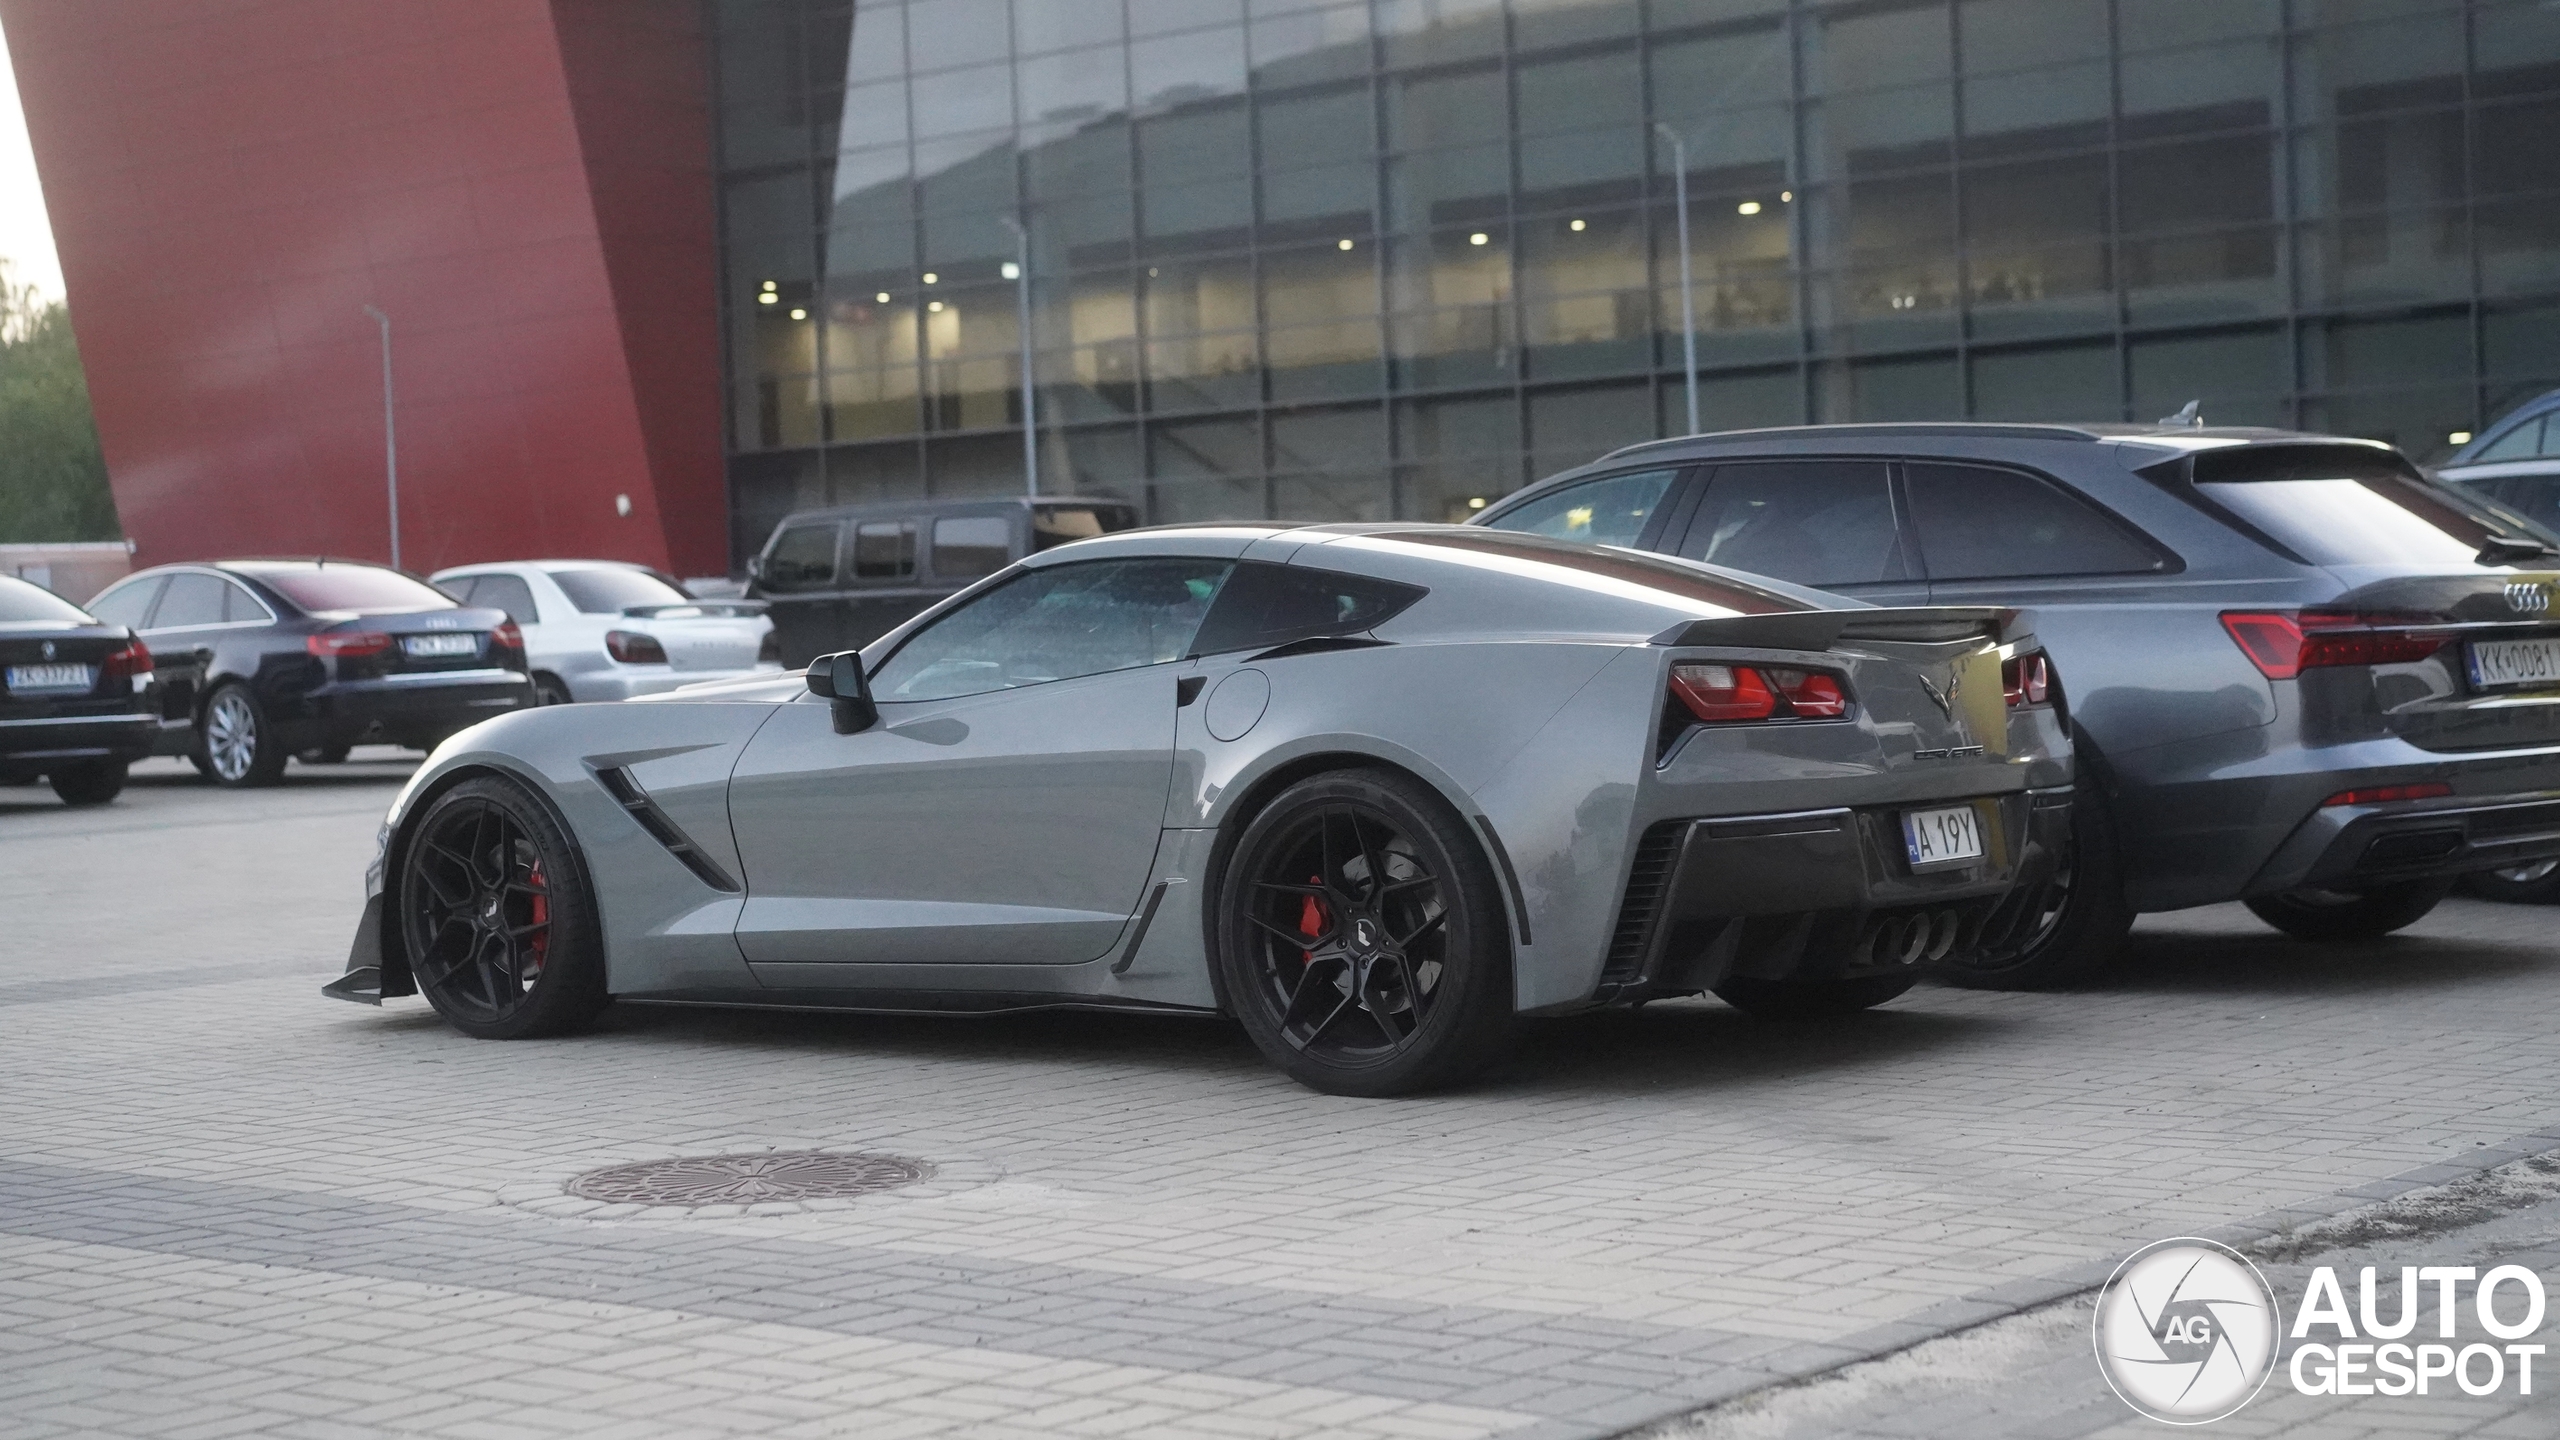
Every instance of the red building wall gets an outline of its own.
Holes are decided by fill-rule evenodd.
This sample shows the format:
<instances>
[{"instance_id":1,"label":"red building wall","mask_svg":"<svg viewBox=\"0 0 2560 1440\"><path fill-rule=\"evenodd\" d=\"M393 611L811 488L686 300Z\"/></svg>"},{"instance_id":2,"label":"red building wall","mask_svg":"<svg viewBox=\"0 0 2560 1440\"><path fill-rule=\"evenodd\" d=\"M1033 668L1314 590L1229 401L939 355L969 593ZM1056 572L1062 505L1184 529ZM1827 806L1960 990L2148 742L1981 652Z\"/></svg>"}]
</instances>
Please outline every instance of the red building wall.
<instances>
[{"instance_id":1,"label":"red building wall","mask_svg":"<svg viewBox=\"0 0 2560 1440\"><path fill-rule=\"evenodd\" d=\"M224 555L310 553L389 558L379 341L368 303L393 318L403 563L418 571L475 560L561 556L622 558L704 575L726 567L711 129L700 8L690 0L229 0L0 0L119 512L140 564Z\"/></svg>"}]
</instances>

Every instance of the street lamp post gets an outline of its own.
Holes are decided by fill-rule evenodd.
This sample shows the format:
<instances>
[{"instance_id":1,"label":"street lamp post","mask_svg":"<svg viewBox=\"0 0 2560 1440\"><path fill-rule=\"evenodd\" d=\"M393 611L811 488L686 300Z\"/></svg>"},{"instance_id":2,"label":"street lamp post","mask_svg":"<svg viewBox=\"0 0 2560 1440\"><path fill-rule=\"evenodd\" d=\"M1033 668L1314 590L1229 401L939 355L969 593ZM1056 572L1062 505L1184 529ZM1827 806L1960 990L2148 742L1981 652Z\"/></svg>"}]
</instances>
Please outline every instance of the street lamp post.
<instances>
[{"instance_id":1,"label":"street lamp post","mask_svg":"<svg viewBox=\"0 0 2560 1440\"><path fill-rule=\"evenodd\" d=\"M377 322L380 329L385 420L386 472L388 495L390 561L394 569L402 568L397 483L397 457L390 321L386 313L369 303L362 309Z\"/></svg>"},{"instance_id":2,"label":"street lamp post","mask_svg":"<svg viewBox=\"0 0 2560 1440\"><path fill-rule=\"evenodd\" d=\"M1022 404L1027 493L1035 497L1039 494L1038 473L1038 448L1032 319L1030 254L1026 224L1012 216L998 216L999 220L1014 234L1017 244L1017 257L1013 270L1017 288Z\"/></svg>"},{"instance_id":3,"label":"street lamp post","mask_svg":"<svg viewBox=\"0 0 2560 1440\"><path fill-rule=\"evenodd\" d=\"M1687 433L1695 435L1700 428L1694 310L1685 145L1681 135L1665 122L1656 121L1654 127L1672 146L1675 166L1675 202L1678 210L1677 221L1687 422Z\"/></svg>"}]
</instances>

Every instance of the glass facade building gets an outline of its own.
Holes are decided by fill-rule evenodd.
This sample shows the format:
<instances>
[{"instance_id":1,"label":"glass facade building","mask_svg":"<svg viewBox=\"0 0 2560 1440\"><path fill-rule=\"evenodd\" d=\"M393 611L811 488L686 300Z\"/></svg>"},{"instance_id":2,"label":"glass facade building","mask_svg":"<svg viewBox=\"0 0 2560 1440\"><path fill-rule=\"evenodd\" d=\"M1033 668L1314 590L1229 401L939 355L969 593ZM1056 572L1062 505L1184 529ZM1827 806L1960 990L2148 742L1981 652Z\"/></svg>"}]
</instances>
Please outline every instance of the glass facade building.
<instances>
[{"instance_id":1,"label":"glass facade building","mask_svg":"<svg viewBox=\"0 0 2560 1440\"><path fill-rule=\"evenodd\" d=\"M1869 0L1845 5L1728 0L715 0L731 505L741 548L794 506L1023 488L1021 366L1031 357L1040 489L1139 500L1150 517L1462 518L1472 504L1612 448L1688 428L1677 180L1685 178L1700 426L1709 429L1844 419L2150 420L2197 399L2208 422L2294 425L2391 439L2424 460L2560 373L2560 12L2542 0Z\"/></svg>"}]
</instances>

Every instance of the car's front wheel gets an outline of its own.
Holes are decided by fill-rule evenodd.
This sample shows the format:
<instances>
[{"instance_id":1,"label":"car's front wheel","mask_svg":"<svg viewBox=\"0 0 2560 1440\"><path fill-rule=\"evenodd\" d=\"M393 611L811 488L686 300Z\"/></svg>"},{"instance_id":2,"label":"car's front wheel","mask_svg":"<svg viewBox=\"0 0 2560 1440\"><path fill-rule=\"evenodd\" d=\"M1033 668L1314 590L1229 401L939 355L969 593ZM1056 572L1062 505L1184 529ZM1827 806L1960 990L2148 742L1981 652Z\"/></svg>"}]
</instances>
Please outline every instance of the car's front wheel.
<instances>
[{"instance_id":1,"label":"car's front wheel","mask_svg":"<svg viewBox=\"0 0 2560 1440\"><path fill-rule=\"evenodd\" d=\"M126 783L128 767L124 761L93 760L51 771L47 777L53 790L66 805L88 806L108 803L115 799Z\"/></svg>"},{"instance_id":2,"label":"car's front wheel","mask_svg":"<svg viewBox=\"0 0 2560 1440\"><path fill-rule=\"evenodd\" d=\"M232 682L217 689L207 702L199 727L196 750L204 758L199 767L221 786L240 787L271 785L281 776L288 756L275 739L265 710L247 686Z\"/></svg>"},{"instance_id":3,"label":"car's front wheel","mask_svg":"<svg viewBox=\"0 0 2560 1440\"><path fill-rule=\"evenodd\" d=\"M2545 860L2527 865L2471 874L2462 878L2461 888L2481 898L2510 903L2534 904L2560 901L2560 860Z\"/></svg>"},{"instance_id":4,"label":"car's front wheel","mask_svg":"<svg viewBox=\"0 0 2560 1440\"><path fill-rule=\"evenodd\" d=\"M552 706L573 703L573 697L564 681L549 673L540 673L533 676L534 702L536 706Z\"/></svg>"},{"instance_id":5,"label":"car's front wheel","mask_svg":"<svg viewBox=\"0 0 2560 1440\"><path fill-rule=\"evenodd\" d=\"M513 1039L564 1033L588 1024L607 1002L597 907L579 853L545 806L514 780L489 776L464 782L438 798L415 823L404 845L395 896L400 934L413 978L432 1006L458 1030L478 1038Z\"/></svg>"},{"instance_id":6,"label":"car's front wheel","mask_svg":"<svg viewBox=\"0 0 2560 1440\"><path fill-rule=\"evenodd\" d=\"M1795 981L1733 976L1713 988L1717 997L1754 1017L1777 1020L1797 1020L1836 1017L1862 1011L1900 996L1917 984L1917 975L1885 975L1823 981Z\"/></svg>"},{"instance_id":7,"label":"car's front wheel","mask_svg":"<svg viewBox=\"0 0 2560 1440\"><path fill-rule=\"evenodd\" d=\"M1224 868L1216 912L1216 952L1226 1000L1258 1047L1281 1069L1310 1088L1335 1094L1385 1097L1444 1086L1471 1078L1499 1057L1509 1039L1514 1008L1511 943L1500 890L1462 820L1426 786L1397 773L1357 769L1312 777L1286 789L1247 824Z\"/></svg>"},{"instance_id":8,"label":"car's front wheel","mask_svg":"<svg viewBox=\"0 0 2560 1440\"><path fill-rule=\"evenodd\" d=\"M2375 939L2411 925L2431 911L2452 890L2451 880L2420 880L2376 887L2358 892L2306 889L2246 900L2247 907L2266 923L2294 938L2315 941L2351 941Z\"/></svg>"}]
</instances>

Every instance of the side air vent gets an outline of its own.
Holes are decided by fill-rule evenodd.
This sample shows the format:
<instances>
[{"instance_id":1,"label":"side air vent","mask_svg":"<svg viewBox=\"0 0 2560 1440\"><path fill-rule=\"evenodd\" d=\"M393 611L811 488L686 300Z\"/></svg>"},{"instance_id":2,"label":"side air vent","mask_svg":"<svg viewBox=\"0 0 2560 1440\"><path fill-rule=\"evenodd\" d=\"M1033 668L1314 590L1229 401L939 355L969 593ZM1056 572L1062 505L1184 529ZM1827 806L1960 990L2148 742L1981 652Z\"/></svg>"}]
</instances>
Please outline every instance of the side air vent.
<instances>
[{"instance_id":1,"label":"side air vent","mask_svg":"<svg viewBox=\"0 0 2560 1440\"><path fill-rule=\"evenodd\" d=\"M597 780L646 832L706 884L722 892L737 893L743 888L699 849L647 795L625 768L618 767L596 770Z\"/></svg>"},{"instance_id":2,"label":"side air vent","mask_svg":"<svg viewBox=\"0 0 2560 1440\"><path fill-rule=\"evenodd\" d=\"M1639 840L1616 927L1605 959L1602 977L1603 984L1625 984L1638 978L1655 919L1665 893L1687 821L1665 821L1650 827Z\"/></svg>"}]
</instances>

